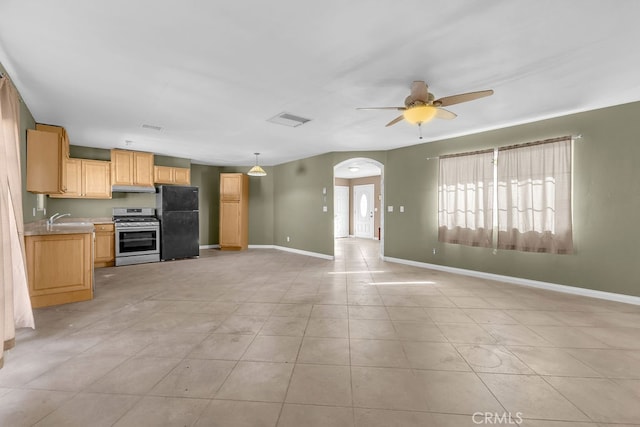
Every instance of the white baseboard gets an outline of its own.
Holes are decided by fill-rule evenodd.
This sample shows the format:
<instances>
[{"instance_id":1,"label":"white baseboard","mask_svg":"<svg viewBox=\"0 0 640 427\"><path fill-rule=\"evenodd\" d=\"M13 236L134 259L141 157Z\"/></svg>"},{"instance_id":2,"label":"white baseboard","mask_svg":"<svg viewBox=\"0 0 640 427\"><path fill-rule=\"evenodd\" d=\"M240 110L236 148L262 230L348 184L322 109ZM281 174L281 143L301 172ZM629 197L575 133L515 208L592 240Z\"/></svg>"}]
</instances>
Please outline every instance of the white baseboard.
<instances>
[{"instance_id":1,"label":"white baseboard","mask_svg":"<svg viewBox=\"0 0 640 427\"><path fill-rule=\"evenodd\" d=\"M275 249L277 248L273 245L251 245L252 244L248 245L249 250L250 249Z\"/></svg>"},{"instance_id":2,"label":"white baseboard","mask_svg":"<svg viewBox=\"0 0 640 427\"><path fill-rule=\"evenodd\" d=\"M219 244L216 244L212 245L203 245L199 246L199 249L215 249L220 248L220 246Z\"/></svg>"},{"instance_id":3,"label":"white baseboard","mask_svg":"<svg viewBox=\"0 0 640 427\"><path fill-rule=\"evenodd\" d=\"M390 257L382 257L385 261L441 271L463 275L498 281L519 285L555 291L565 293L602 299L631 304L640 305L640 297L596 290L557 284L521 278L459 268L426 263Z\"/></svg>"},{"instance_id":4,"label":"white baseboard","mask_svg":"<svg viewBox=\"0 0 640 427\"><path fill-rule=\"evenodd\" d=\"M291 248L274 245L273 248L279 250L294 253L301 255L310 256L333 261L334 260L334 256L319 253L307 251Z\"/></svg>"}]
</instances>

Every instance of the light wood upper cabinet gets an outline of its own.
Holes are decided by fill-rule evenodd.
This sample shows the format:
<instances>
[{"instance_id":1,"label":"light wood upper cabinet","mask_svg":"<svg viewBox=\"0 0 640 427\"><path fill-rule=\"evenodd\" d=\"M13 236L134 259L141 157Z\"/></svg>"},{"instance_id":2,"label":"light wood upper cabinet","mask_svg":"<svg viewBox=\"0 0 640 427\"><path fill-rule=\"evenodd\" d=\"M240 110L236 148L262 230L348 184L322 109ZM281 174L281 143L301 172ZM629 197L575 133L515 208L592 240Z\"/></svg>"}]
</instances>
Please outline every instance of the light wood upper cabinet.
<instances>
[{"instance_id":1,"label":"light wood upper cabinet","mask_svg":"<svg viewBox=\"0 0 640 427\"><path fill-rule=\"evenodd\" d=\"M68 139L65 146L65 141L58 133L38 130L27 130L27 159L26 163L27 167L27 191L35 193L54 194L60 194L66 191L66 169L64 163L68 158Z\"/></svg>"},{"instance_id":2,"label":"light wood upper cabinet","mask_svg":"<svg viewBox=\"0 0 640 427\"><path fill-rule=\"evenodd\" d=\"M224 173L220 175L220 192L221 196L220 205L220 228L219 232L220 246L221 250L240 250L247 249L248 245L248 213L249 183L248 176L240 173Z\"/></svg>"},{"instance_id":3,"label":"light wood upper cabinet","mask_svg":"<svg viewBox=\"0 0 640 427\"><path fill-rule=\"evenodd\" d=\"M59 137L62 145L62 153L63 159L69 159L70 155L70 143L68 135L64 127L44 124L39 124L39 122L36 126L36 131L42 131L56 133Z\"/></svg>"},{"instance_id":4,"label":"light wood upper cabinet","mask_svg":"<svg viewBox=\"0 0 640 427\"><path fill-rule=\"evenodd\" d=\"M114 149L111 152L112 174L112 185L143 186L153 187L154 183L154 166L153 168L154 157L153 153L140 152L124 150Z\"/></svg>"},{"instance_id":5,"label":"light wood upper cabinet","mask_svg":"<svg viewBox=\"0 0 640 427\"><path fill-rule=\"evenodd\" d=\"M246 175L239 173L225 173L221 174L221 178L220 185L221 185L220 192L221 200L240 200L242 196L244 182L247 181L247 188L248 186L248 178Z\"/></svg>"},{"instance_id":6,"label":"light wood upper cabinet","mask_svg":"<svg viewBox=\"0 0 640 427\"><path fill-rule=\"evenodd\" d=\"M176 168L178 167L174 168L174 174L175 184L184 185L190 185L190 179L191 173L190 168Z\"/></svg>"},{"instance_id":7,"label":"light wood upper cabinet","mask_svg":"<svg viewBox=\"0 0 640 427\"><path fill-rule=\"evenodd\" d=\"M92 160L82 160L82 181L83 197L88 198L112 198L111 185L111 176L110 172L111 162Z\"/></svg>"},{"instance_id":8,"label":"light wood upper cabinet","mask_svg":"<svg viewBox=\"0 0 640 427\"><path fill-rule=\"evenodd\" d=\"M66 170L65 183L66 189L65 193L58 195L49 195L52 197L82 197L82 161L79 159L68 159L64 161L64 166Z\"/></svg>"},{"instance_id":9,"label":"light wood upper cabinet","mask_svg":"<svg viewBox=\"0 0 640 427\"><path fill-rule=\"evenodd\" d=\"M154 184L153 178L154 168L154 156L152 153L134 152L134 181L133 185L148 186L153 186Z\"/></svg>"},{"instance_id":10,"label":"light wood upper cabinet","mask_svg":"<svg viewBox=\"0 0 640 427\"><path fill-rule=\"evenodd\" d=\"M173 184L175 181L175 172L173 167L161 166L154 166L154 182L162 184Z\"/></svg>"},{"instance_id":11,"label":"light wood upper cabinet","mask_svg":"<svg viewBox=\"0 0 640 427\"><path fill-rule=\"evenodd\" d=\"M110 174L111 163L106 161L79 159L72 158L65 161L66 177L66 185L67 191L62 194L49 194L53 198L82 198L109 199L112 197L111 188L111 172Z\"/></svg>"},{"instance_id":12,"label":"light wood upper cabinet","mask_svg":"<svg viewBox=\"0 0 640 427\"><path fill-rule=\"evenodd\" d=\"M169 184L186 185L190 185L190 168L183 168L163 166L154 166L154 182L157 184Z\"/></svg>"},{"instance_id":13,"label":"light wood upper cabinet","mask_svg":"<svg viewBox=\"0 0 640 427\"><path fill-rule=\"evenodd\" d=\"M112 185L133 185L133 157L132 152L121 150L111 150L112 176Z\"/></svg>"}]
</instances>

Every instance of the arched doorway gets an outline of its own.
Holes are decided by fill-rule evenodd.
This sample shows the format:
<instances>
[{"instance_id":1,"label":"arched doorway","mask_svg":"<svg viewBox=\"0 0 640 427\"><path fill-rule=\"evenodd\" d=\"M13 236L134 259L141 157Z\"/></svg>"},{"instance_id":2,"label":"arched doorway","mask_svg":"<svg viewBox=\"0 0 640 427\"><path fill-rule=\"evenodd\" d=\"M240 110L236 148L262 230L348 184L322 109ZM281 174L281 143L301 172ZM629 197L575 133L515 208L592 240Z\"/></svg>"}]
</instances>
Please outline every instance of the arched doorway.
<instances>
[{"instance_id":1,"label":"arched doorway","mask_svg":"<svg viewBox=\"0 0 640 427\"><path fill-rule=\"evenodd\" d=\"M334 239L358 238L364 241L375 240L379 242L379 253L381 258L384 254L384 165L378 161L370 158L355 157L342 161L334 166Z\"/></svg>"}]
</instances>

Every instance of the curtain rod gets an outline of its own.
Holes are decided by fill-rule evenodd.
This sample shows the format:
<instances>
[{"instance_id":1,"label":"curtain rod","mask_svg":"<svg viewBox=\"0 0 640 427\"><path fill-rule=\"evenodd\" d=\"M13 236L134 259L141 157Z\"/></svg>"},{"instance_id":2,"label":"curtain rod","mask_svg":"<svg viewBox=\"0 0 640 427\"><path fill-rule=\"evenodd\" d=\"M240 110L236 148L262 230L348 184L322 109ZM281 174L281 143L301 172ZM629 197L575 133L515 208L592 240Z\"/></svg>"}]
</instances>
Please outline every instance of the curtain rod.
<instances>
[{"instance_id":1,"label":"curtain rod","mask_svg":"<svg viewBox=\"0 0 640 427\"><path fill-rule=\"evenodd\" d=\"M498 150L503 150L526 146L536 145L541 144L555 142L563 140L569 138L573 141L579 140L583 138L582 134L577 134L575 135L571 135L538 141L531 142L513 145L502 147L497 147ZM430 160L450 157L454 157L467 155L478 154L484 153L488 151L492 151L496 148L491 148L491 149L469 152L446 155L430 157L427 157L426 160Z\"/></svg>"},{"instance_id":2,"label":"curtain rod","mask_svg":"<svg viewBox=\"0 0 640 427\"><path fill-rule=\"evenodd\" d=\"M536 141L529 142L525 143L511 145L502 147L498 147L499 151L509 150L518 148L527 147L546 144L551 143L568 140L566 139L574 140L574 136L570 135L565 136Z\"/></svg>"}]
</instances>

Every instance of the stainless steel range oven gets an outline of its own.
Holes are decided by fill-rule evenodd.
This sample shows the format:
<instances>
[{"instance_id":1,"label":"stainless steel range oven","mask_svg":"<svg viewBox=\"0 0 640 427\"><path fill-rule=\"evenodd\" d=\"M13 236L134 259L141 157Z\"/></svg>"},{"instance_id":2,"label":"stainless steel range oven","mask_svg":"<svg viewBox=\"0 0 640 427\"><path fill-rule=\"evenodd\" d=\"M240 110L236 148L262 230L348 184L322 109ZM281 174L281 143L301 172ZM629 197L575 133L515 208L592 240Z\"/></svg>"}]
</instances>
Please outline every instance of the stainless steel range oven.
<instances>
[{"instance_id":1,"label":"stainless steel range oven","mask_svg":"<svg viewBox=\"0 0 640 427\"><path fill-rule=\"evenodd\" d=\"M159 262L160 258L160 231L159 222L155 215L155 208L113 208L113 218L115 225L115 250L116 254L115 265L118 266L154 262Z\"/></svg>"}]
</instances>

